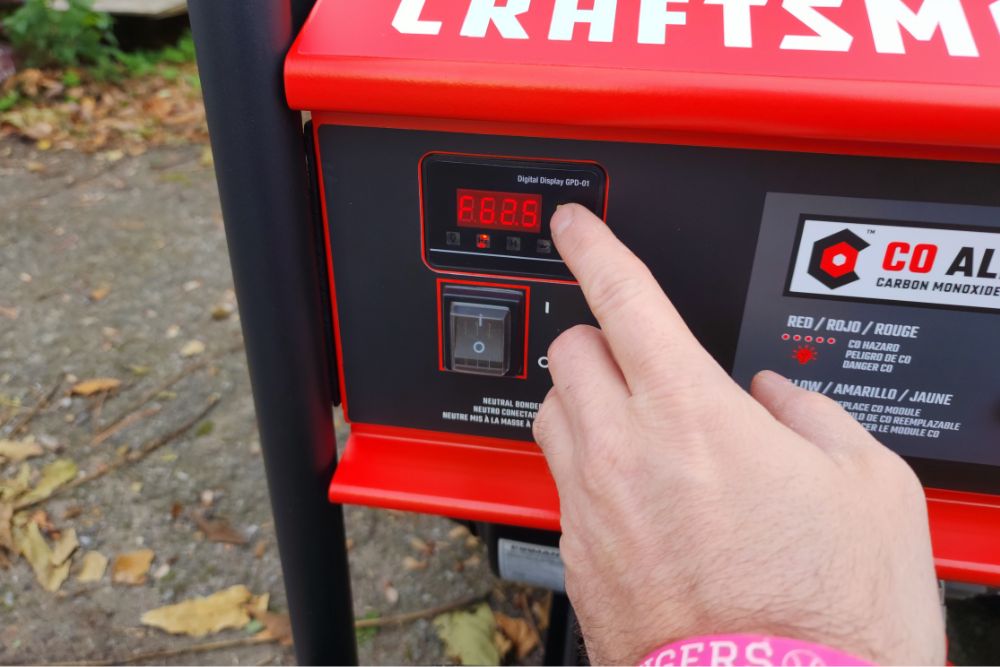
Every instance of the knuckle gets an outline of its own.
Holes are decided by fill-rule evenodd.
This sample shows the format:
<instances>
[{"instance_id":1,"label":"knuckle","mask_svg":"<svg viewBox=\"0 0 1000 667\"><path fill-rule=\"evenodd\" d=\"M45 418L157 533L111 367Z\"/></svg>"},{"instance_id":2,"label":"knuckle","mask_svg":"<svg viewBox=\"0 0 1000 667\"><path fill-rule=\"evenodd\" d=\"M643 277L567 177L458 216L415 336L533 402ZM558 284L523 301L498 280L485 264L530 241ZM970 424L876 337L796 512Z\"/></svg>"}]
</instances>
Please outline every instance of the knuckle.
<instances>
[{"instance_id":1,"label":"knuckle","mask_svg":"<svg viewBox=\"0 0 1000 667\"><path fill-rule=\"evenodd\" d=\"M644 281L643 271L644 267L636 260L630 260L626 266L615 268L608 266L596 273L591 282L588 301L595 315L599 320L612 315L622 307L637 298L642 292Z\"/></svg>"},{"instance_id":2,"label":"knuckle","mask_svg":"<svg viewBox=\"0 0 1000 667\"><path fill-rule=\"evenodd\" d=\"M582 489L590 495L595 496L600 496L603 492L609 488L609 468L605 459L593 457L590 460L579 466L578 471L579 482Z\"/></svg>"},{"instance_id":3,"label":"knuckle","mask_svg":"<svg viewBox=\"0 0 1000 667\"><path fill-rule=\"evenodd\" d=\"M535 442L543 446L549 442L552 435L553 428L552 421L552 411L554 407L551 391L540 407L532 424L532 432Z\"/></svg>"}]
</instances>

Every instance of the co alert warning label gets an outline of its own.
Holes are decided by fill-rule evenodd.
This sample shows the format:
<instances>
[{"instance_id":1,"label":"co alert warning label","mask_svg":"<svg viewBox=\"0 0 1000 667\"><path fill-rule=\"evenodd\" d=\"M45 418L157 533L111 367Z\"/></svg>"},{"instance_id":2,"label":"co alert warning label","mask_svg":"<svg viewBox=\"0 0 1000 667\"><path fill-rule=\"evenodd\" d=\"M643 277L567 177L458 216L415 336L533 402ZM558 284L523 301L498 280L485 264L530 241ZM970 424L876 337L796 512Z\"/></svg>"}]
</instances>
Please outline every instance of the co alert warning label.
<instances>
[{"instance_id":1,"label":"co alert warning label","mask_svg":"<svg viewBox=\"0 0 1000 667\"><path fill-rule=\"evenodd\" d=\"M952 226L917 225L883 221L860 221L834 217L802 216L786 293L790 295L814 295L830 298L880 302L891 302L993 311L1000 311L1000 230L956 228Z\"/></svg>"},{"instance_id":2,"label":"co alert warning label","mask_svg":"<svg viewBox=\"0 0 1000 667\"><path fill-rule=\"evenodd\" d=\"M1000 208L907 201L770 193L766 199L733 370L734 378L747 388L756 372L767 369L781 373L801 387L825 395L838 403L887 446L907 457L1000 466L1000 381L995 362L1000 336Z\"/></svg>"}]
</instances>

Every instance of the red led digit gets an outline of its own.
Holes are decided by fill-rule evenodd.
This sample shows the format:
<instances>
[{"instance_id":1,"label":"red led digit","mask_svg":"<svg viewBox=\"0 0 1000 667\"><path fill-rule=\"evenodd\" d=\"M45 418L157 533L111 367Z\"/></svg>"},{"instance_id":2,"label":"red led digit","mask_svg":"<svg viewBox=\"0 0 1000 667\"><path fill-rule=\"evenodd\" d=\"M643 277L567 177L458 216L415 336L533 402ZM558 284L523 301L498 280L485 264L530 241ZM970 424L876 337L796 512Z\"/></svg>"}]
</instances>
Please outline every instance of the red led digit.
<instances>
[{"instance_id":1,"label":"red led digit","mask_svg":"<svg viewBox=\"0 0 1000 667\"><path fill-rule=\"evenodd\" d=\"M486 196L481 199L479 221L482 226L492 226L495 222L495 218L496 198L492 196Z\"/></svg>"},{"instance_id":2,"label":"red led digit","mask_svg":"<svg viewBox=\"0 0 1000 667\"><path fill-rule=\"evenodd\" d=\"M504 197L502 201L501 210L501 215L500 220L502 225L507 226L512 226L517 224L516 216L518 208L518 202L516 198L508 197Z\"/></svg>"},{"instance_id":3,"label":"red led digit","mask_svg":"<svg viewBox=\"0 0 1000 667\"><path fill-rule=\"evenodd\" d=\"M536 199L524 199L522 206L521 226L527 231L531 231L536 232L540 231L539 218L539 208L540 198Z\"/></svg>"},{"instance_id":4,"label":"red led digit","mask_svg":"<svg viewBox=\"0 0 1000 667\"><path fill-rule=\"evenodd\" d=\"M475 197L469 194L459 195L458 202L458 219L459 223L471 223L473 220L473 212L475 204Z\"/></svg>"},{"instance_id":5,"label":"red led digit","mask_svg":"<svg viewBox=\"0 0 1000 667\"><path fill-rule=\"evenodd\" d=\"M487 228L494 229L501 226L513 231L536 234L541 231L542 196L537 194L504 192L484 190L465 189L459 188L456 197L456 224L460 227Z\"/></svg>"}]
</instances>

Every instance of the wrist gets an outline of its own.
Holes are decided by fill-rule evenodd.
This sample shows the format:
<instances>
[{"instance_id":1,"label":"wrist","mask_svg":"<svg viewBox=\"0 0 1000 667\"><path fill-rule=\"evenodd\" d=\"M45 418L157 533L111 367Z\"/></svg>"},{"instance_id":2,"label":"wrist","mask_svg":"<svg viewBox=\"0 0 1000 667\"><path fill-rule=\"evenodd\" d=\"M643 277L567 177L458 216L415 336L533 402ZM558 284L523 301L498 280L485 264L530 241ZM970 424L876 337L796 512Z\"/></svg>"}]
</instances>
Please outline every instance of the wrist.
<instances>
[{"instance_id":1,"label":"wrist","mask_svg":"<svg viewBox=\"0 0 1000 667\"><path fill-rule=\"evenodd\" d=\"M872 665L873 663L828 646L789 638L749 634L699 636L669 643L649 653L639 664L645 667L724 665L783 665L809 667L820 667L826 665Z\"/></svg>"}]
</instances>

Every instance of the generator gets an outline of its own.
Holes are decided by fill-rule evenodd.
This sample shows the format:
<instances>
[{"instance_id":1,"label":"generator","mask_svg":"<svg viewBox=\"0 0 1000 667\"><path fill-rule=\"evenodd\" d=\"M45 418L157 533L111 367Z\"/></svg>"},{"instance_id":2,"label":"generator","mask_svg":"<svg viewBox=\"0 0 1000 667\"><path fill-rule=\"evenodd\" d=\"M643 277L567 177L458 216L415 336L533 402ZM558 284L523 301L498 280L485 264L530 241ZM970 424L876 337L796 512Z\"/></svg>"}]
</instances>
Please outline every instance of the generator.
<instances>
[{"instance_id":1,"label":"generator","mask_svg":"<svg viewBox=\"0 0 1000 667\"><path fill-rule=\"evenodd\" d=\"M343 563L341 504L358 504L443 515L480 524L500 575L560 589L558 495L530 428L549 387L547 348L563 330L594 320L552 241L548 223L557 205L575 201L596 214L646 263L704 347L745 388L758 370L770 369L835 400L883 443L904 457L925 484L938 577L973 584L1000 586L1000 380L995 363L1000 321L1000 0L376 0L254 0L234 11L191 0L212 139L285 571ZM289 594L300 659L333 660L320 630L318 607L341 616L350 612L345 573L332 578L329 591L311 590L292 573ZM332 438L329 408L338 402L351 429L338 462ZM300 421L291 434L279 427L292 418Z\"/></svg>"}]
</instances>

